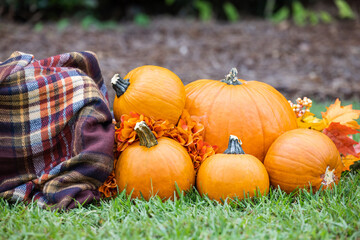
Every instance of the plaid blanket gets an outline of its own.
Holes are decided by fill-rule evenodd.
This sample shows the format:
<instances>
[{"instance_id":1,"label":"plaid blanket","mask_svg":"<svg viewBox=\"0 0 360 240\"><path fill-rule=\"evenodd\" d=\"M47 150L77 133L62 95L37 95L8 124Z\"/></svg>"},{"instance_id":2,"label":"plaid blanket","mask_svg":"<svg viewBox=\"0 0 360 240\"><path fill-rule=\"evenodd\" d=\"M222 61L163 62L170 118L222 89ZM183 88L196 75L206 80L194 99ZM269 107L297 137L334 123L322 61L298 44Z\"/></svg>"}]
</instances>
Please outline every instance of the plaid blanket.
<instances>
[{"instance_id":1,"label":"plaid blanket","mask_svg":"<svg viewBox=\"0 0 360 240\"><path fill-rule=\"evenodd\" d=\"M4 62L0 63L0 196L11 201L28 201L36 200L39 206L66 209L72 208L100 197L97 189L106 179L113 167L113 153L114 131L106 90L96 56L90 52L78 52L68 53L36 61L32 55L19 52L15 52Z\"/></svg>"}]
</instances>

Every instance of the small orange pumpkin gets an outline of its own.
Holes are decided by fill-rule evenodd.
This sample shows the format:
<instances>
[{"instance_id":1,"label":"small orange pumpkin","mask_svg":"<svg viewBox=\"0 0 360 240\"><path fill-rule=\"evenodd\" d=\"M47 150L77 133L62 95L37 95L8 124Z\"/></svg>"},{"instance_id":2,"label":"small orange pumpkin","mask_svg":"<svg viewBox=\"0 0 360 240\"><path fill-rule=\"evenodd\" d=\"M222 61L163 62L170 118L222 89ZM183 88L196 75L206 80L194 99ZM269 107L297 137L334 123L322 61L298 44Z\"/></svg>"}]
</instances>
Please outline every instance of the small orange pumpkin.
<instances>
[{"instance_id":1,"label":"small orange pumpkin","mask_svg":"<svg viewBox=\"0 0 360 240\"><path fill-rule=\"evenodd\" d=\"M228 148L223 154L216 154L206 159L199 169L197 177L197 188L200 194L204 195L205 194L211 199L219 201L236 197L243 200L246 196L253 197L256 193L267 194L269 187L269 176L264 166L259 159L249 154L245 154L237 137L235 136L230 136Z\"/></svg>"},{"instance_id":2,"label":"small orange pumpkin","mask_svg":"<svg viewBox=\"0 0 360 240\"><path fill-rule=\"evenodd\" d=\"M119 74L115 74L111 81L116 94L113 106L114 116L117 122L119 121L122 114L129 114L132 112L141 113L156 120L165 119L174 124L176 124L184 108L185 102L185 91L183 83L176 74L166 68L150 65L146 65L134 69L127 74L123 80Z\"/></svg>"},{"instance_id":3,"label":"small orange pumpkin","mask_svg":"<svg viewBox=\"0 0 360 240\"><path fill-rule=\"evenodd\" d=\"M268 149L274 140L283 133L297 127L296 117L288 102L284 96L275 89L269 85L258 81L248 81L237 79L237 71L234 67L224 80L219 81L204 79L195 81L185 86L186 94L186 102L185 107L192 116L200 117L205 128L204 140L210 144L219 146L219 152L223 152L226 149L228 141L227 137L231 134L238 136L244 144L244 150L249 154L253 155L263 162L265 156Z\"/></svg>"},{"instance_id":4,"label":"small orange pumpkin","mask_svg":"<svg viewBox=\"0 0 360 240\"><path fill-rule=\"evenodd\" d=\"M164 137L157 139L144 121L136 123L135 130L139 137L140 142L135 143L127 147L121 154L117 162L115 169L115 177L120 192L126 188L127 195L133 191L131 198L139 198L142 196L147 200L151 197L157 194L162 199L172 198L176 189L176 183L180 190L188 191L195 184L195 171L190 157L186 150L179 143L172 139Z\"/></svg>"},{"instance_id":5,"label":"small orange pumpkin","mask_svg":"<svg viewBox=\"0 0 360 240\"><path fill-rule=\"evenodd\" d=\"M275 187L279 186L284 191L289 193L299 188L309 189L311 185L314 192L320 189L321 185L324 188L330 188L340 180L343 165L338 151L335 145L329 137L322 133L314 130L299 128L287 132L280 136L271 146L265 158L264 164L269 174L271 184Z\"/></svg>"}]
</instances>

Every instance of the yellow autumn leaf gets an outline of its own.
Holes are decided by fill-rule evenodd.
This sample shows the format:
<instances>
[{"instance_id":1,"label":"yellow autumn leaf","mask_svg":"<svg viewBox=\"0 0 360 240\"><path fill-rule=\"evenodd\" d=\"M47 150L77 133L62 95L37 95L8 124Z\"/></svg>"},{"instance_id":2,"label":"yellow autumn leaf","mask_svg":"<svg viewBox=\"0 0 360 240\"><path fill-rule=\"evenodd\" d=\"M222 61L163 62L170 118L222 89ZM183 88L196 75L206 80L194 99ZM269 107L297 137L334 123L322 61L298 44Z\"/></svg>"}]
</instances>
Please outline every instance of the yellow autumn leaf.
<instances>
[{"instance_id":1,"label":"yellow autumn leaf","mask_svg":"<svg viewBox=\"0 0 360 240\"><path fill-rule=\"evenodd\" d=\"M301 128L308 128L313 129L318 131L322 131L326 126L325 122L321 119L317 118L314 114L310 112L306 112L302 117L297 118L298 127Z\"/></svg>"},{"instance_id":2,"label":"yellow autumn leaf","mask_svg":"<svg viewBox=\"0 0 360 240\"><path fill-rule=\"evenodd\" d=\"M351 104L346 106L341 106L341 101L338 99L336 99L335 103L331 105L327 108L327 111L322 113L322 116L327 127L328 126L329 126L331 122L338 122L354 129L360 129L360 125L356 122L356 119L358 119L360 114L360 110L358 110L352 109L352 105Z\"/></svg>"},{"instance_id":3,"label":"yellow autumn leaf","mask_svg":"<svg viewBox=\"0 0 360 240\"><path fill-rule=\"evenodd\" d=\"M348 171L350 170L350 166L354 164L356 162L360 160L360 157L357 157L353 155L347 155L345 156L342 157L343 166L344 164L343 171L349 170Z\"/></svg>"}]
</instances>

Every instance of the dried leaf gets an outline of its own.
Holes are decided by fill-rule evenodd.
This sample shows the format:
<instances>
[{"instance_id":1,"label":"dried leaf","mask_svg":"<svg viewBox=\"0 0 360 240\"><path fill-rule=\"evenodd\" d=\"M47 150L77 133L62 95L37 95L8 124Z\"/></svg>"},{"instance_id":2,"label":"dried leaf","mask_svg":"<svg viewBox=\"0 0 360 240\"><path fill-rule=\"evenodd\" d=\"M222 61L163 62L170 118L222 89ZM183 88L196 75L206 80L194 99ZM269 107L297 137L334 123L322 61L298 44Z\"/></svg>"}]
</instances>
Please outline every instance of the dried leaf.
<instances>
[{"instance_id":1,"label":"dried leaf","mask_svg":"<svg viewBox=\"0 0 360 240\"><path fill-rule=\"evenodd\" d=\"M343 165L344 163L343 171L347 171L346 170L350 171L350 166L354 164L355 162L360 161L360 157L357 157L353 155L345 155L347 156L343 156L342 159Z\"/></svg>"},{"instance_id":2,"label":"dried leaf","mask_svg":"<svg viewBox=\"0 0 360 240\"><path fill-rule=\"evenodd\" d=\"M328 126L333 122L337 122L354 129L360 129L360 126L355 120L359 118L360 112L360 110L358 110L352 109L352 105L345 106L341 106L341 101L338 99L336 99L335 103L331 105L327 108L327 111L322 113L322 116L327 126Z\"/></svg>"},{"instance_id":3,"label":"dried leaf","mask_svg":"<svg viewBox=\"0 0 360 240\"><path fill-rule=\"evenodd\" d=\"M332 122L328 127L323 130L323 133L327 135L335 144L339 152L345 156L349 154L352 155L357 156L357 154L354 147L355 144L359 144L355 141L347 135L359 133L358 132L358 131L348 126L341 124L337 122Z\"/></svg>"},{"instance_id":4,"label":"dried leaf","mask_svg":"<svg viewBox=\"0 0 360 240\"><path fill-rule=\"evenodd\" d=\"M324 121L323 120L316 117L315 116L314 114L310 112L306 112L302 117L297 118L298 127L301 128L306 128L313 129L318 131L322 131L326 126Z\"/></svg>"}]
</instances>

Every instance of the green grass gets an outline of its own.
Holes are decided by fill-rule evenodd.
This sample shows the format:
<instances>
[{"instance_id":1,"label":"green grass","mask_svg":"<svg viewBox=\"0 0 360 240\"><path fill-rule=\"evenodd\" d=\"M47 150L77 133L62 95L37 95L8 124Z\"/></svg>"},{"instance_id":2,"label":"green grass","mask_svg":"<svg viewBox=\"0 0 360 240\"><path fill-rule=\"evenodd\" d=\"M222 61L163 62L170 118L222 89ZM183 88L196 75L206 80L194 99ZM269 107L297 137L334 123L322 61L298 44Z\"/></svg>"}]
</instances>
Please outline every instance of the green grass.
<instances>
[{"instance_id":1,"label":"green grass","mask_svg":"<svg viewBox=\"0 0 360 240\"><path fill-rule=\"evenodd\" d=\"M0 239L141 239L161 238L166 239L360 239L360 171L345 174L334 189L314 193L302 192L296 195L289 195L277 189L271 189L270 195L242 201L237 200L223 205L202 197L194 190L177 200L163 202L155 197L148 202L140 200L130 200L123 194L112 200L105 200L65 212L44 210L39 208L34 204L26 205L22 203L12 204L0 198ZM317 114L321 111L325 111L327 104L313 104ZM357 102L355 108L360 109Z\"/></svg>"},{"instance_id":2,"label":"green grass","mask_svg":"<svg viewBox=\"0 0 360 240\"><path fill-rule=\"evenodd\" d=\"M157 198L153 198L148 202L140 200L133 201L122 195L113 200L103 201L66 212L56 212L39 209L35 204L25 205L21 203L12 204L0 199L0 236L4 239L116 239L153 238L178 239L237 239L241 238L260 239L307 239L311 238L318 239L360 239L360 176L359 172L349 174L342 178L338 186L331 190L321 191L314 194L303 192L296 196L286 194L278 190L272 190L268 196L256 198L252 200L236 201L224 205L218 204L200 196L196 191L192 191L184 197L174 201L163 202Z\"/></svg>"}]
</instances>

